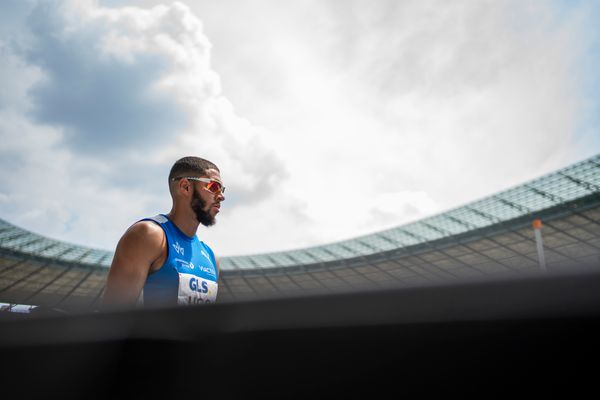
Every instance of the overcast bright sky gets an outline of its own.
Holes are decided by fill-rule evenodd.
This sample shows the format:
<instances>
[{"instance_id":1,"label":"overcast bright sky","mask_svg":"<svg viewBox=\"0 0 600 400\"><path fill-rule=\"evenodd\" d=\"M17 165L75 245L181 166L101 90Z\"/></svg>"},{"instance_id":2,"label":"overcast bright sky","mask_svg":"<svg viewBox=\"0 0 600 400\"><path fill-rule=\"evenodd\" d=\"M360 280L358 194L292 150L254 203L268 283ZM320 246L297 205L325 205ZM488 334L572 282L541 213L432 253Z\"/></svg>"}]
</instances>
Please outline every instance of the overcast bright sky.
<instances>
[{"instance_id":1,"label":"overcast bright sky","mask_svg":"<svg viewBox=\"0 0 600 400\"><path fill-rule=\"evenodd\" d=\"M232 0L176 2L144 1L42 1L2 0L0 8L0 218L42 235L111 251L126 228L140 218L170 211L167 176L172 163L181 156L198 155L217 163L228 190L216 226L199 229L198 236L222 256L260 253L324 244L382 230L456 207L600 153L600 50L600 1L524 1Z\"/></svg>"}]
</instances>

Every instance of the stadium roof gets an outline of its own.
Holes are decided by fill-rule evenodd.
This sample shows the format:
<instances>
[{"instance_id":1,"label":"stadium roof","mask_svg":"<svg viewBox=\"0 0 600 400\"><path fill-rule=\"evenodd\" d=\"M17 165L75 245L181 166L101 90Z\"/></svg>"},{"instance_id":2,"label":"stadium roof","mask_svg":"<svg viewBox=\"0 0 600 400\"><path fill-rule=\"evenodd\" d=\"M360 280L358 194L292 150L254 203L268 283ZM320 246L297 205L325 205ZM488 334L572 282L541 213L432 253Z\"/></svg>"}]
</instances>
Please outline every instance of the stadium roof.
<instances>
[{"instance_id":1,"label":"stadium roof","mask_svg":"<svg viewBox=\"0 0 600 400\"><path fill-rule=\"evenodd\" d=\"M391 229L334 243L288 251L275 252L241 256L223 257L219 261L222 270L251 270L317 264L338 260L349 259L403 248L463 233L469 231L490 226L596 193L600 193L600 154L529 182L436 215ZM0 219L0 249L6 252L29 255L59 262L83 265L109 267L113 256L113 252L81 246L48 238L25 230Z\"/></svg>"}]
</instances>

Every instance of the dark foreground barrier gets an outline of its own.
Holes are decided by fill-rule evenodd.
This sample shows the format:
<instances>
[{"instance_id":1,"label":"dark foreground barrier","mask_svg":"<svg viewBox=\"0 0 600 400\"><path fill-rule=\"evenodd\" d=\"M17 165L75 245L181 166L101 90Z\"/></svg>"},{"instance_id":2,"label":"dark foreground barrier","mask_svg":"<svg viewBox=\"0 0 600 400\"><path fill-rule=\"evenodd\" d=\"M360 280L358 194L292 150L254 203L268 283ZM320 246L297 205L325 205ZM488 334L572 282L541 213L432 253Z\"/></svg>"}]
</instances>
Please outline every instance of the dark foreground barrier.
<instances>
[{"instance_id":1,"label":"dark foreground barrier","mask_svg":"<svg viewBox=\"0 0 600 400\"><path fill-rule=\"evenodd\" d=\"M496 281L464 283L460 285L239 303L219 304L186 308L69 315L9 316L0 321L0 385L3 393L16 393L15 398L157 398L207 398L337 398L342 397L397 398L403 395L427 395L487 398L496 396L545 395L580 395L589 390L596 394L600 359L600 274L588 272L568 275L551 275Z\"/></svg>"}]
</instances>

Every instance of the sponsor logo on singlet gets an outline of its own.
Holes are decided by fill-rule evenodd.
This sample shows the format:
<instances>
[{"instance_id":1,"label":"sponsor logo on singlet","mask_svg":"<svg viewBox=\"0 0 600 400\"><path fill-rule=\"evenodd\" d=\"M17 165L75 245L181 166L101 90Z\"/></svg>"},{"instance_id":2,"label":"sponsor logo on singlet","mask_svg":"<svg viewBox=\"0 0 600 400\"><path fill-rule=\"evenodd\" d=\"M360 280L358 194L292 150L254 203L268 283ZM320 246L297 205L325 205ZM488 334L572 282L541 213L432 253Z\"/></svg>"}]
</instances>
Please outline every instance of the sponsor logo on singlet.
<instances>
[{"instance_id":1,"label":"sponsor logo on singlet","mask_svg":"<svg viewBox=\"0 0 600 400\"><path fill-rule=\"evenodd\" d=\"M215 302L219 285L214 281L207 280L192 274L179 273L178 304L185 305Z\"/></svg>"},{"instance_id":2,"label":"sponsor logo on singlet","mask_svg":"<svg viewBox=\"0 0 600 400\"><path fill-rule=\"evenodd\" d=\"M177 258L174 259L175 262L179 263L178 267L183 268L188 268L193 270L195 268L194 264L190 261L184 260Z\"/></svg>"},{"instance_id":3,"label":"sponsor logo on singlet","mask_svg":"<svg viewBox=\"0 0 600 400\"><path fill-rule=\"evenodd\" d=\"M181 255L183 256L184 254L184 248L182 246L181 247L177 241L176 243L172 245L176 252Z\"/></svg>"},{"instance_id":4,"label":"sponsor logo on singlet","mask_svg":"<svg viewBox=\"0 0 600 400\"><path fill-rule=\"evenodd\" d=\"M214 268L212 267L208 267L200 265L196 266L190 261L184 260L178 258L174 258L175 262L179 263L179 267L182 268L187 268L193 270L197 267L200 272L203 272L213 277L216 277L216 272Z\"/></svg>"}]
</instances>

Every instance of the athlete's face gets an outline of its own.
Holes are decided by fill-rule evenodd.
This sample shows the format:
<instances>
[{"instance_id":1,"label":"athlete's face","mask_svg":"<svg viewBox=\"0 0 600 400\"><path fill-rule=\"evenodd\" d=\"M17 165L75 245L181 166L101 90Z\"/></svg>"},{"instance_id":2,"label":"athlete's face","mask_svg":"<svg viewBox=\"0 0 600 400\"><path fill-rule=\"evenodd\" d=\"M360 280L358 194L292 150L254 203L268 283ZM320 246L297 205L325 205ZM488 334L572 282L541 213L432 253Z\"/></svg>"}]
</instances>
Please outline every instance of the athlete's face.
<instances>
[{"instance_id":1,"label":"athlete's face","mask_svg":"<svg viewBox=\"0 0 600 400\"><path fill-rule=\"evenodd\" d=\"M207 184L203 182L193 182L193 187L194 186L190 205L196 216L198 222L207 227L215 224L216 220L216 215L220 210L220 203L225 199L222 192L213 193L206 188ZM206 177L221 183L221 180L219 172L213 169L208 169Z\"/></svg>"}]
</instances>

